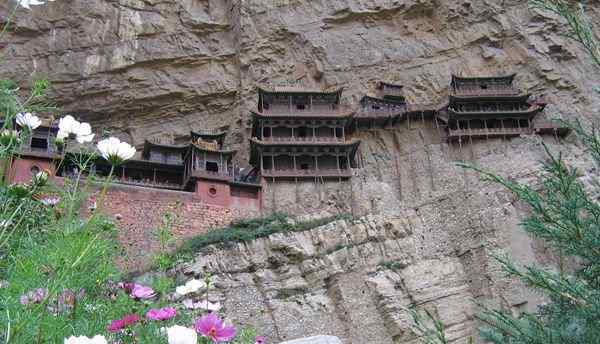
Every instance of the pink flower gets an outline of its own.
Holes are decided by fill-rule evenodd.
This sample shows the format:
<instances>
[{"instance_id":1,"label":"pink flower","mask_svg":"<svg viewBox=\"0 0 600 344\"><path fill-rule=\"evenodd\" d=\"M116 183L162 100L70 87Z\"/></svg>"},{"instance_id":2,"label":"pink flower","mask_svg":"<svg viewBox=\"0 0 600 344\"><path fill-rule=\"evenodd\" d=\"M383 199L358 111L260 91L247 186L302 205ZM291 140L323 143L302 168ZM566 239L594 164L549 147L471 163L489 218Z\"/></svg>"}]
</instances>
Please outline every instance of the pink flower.
<instances>
[{"instance_id":1,"label":"pink flower","mask_svg":"<svg viewBox=\"0 0 600 344\"><path fill-rule=\"evenodd\" d=\"M140 321L140 317L138 315L134 314L127 314L129 315L125 315L123 318L116 320L112 321L110 325L107 327L107 331L112 332L118 332L128 327L133 325L139 321Z\"/></svg>"},{"instance_id":2,"label":"pink flower","mask_svg":"<svg viewBox=\"0 0 600 344\"><path fill-rule=\"evenodd\" d=\"M263 336L256 336L255 339L255 344L266 344L266 338Z\"/></svg>"},{"instance_id":3,"label":"pink flower","mask_svg":"<svg viewBox=\"0 0 600 344\"><path fill-rule=\"evenodd\" d=\"M209 338L215 343L225 342L229 341L234 338L236 334L236 329L232 326L225 326L224 322L218 317L215 314L211 313L202 317L196 321L195 326L196 331L205 337Z\"/></svg>"},{"instance_id":4,"label":"pink flower","mask_svg":"<svg viewBox=\"0 0 600 344\"><path fill-rule=\"evenodd\" d=\"M150 309L146 314L146 318L149 319L159 321L167 320L172 318L176 316L176 309L172 307L164 307L166 308L156 309Z\"/></svg>"},{"instance_id":5,"label":"pink flower","mask_svg":"<svg viewBox=\"0 0 600 344\"><path fill-rule=\"evenodd\" d=\"M21 295L20 299L20 303L25 306L29 305L30 304L38 304L45 300L48 296L48 289L46 288L38 288L28 292L27 294Z\"/></svg>"},{"instance_id":6,"label":"pink flower","mask_svg":"<svg viewBox=\"0 0 600 344\"><path fill-rule=\"evenodd\" d=\"M143 286L138 284L134 284L130 294L131 297L137 299L149 299L155 296L155 293L153 289L149 287Z\"/></svg>"}]
</instances>

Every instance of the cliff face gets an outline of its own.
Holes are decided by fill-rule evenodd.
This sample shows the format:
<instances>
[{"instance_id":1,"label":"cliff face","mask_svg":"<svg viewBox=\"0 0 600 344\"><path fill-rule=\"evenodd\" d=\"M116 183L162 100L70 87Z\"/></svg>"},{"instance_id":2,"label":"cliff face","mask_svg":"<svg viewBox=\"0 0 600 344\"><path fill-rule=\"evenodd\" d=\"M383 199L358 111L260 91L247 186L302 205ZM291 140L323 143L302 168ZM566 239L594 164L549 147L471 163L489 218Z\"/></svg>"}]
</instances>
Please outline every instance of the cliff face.
<instances>
[{"instance_id":1,"label":"cliff face","mask_svg":"<svg viewBox=\"0 0 600 344\"><path fill-rule=\"evenodd\" d=\"M598 100L591 97L595 71L578 46L560 35L563 30L549 15L529 11L524 1L356 0L279 0L275 1L255 0L61 0L17 12L2 51L9 62L0 66L0 75L25 82L31 74L49 78L53 86L52 96L63 109L112 130L140 145L145 137L165 134L186 135L190 128L229 127L231 144L244 148L249 134L248 110L256 106L255 84L260 82L271 83L300 80L306 85L346 87L345 102L353 103L379 80L396 81L406 85L408 99L413 102L436 103L445 95L451 73L482 74L520 73L517 82L528 91L548 94L557 111L569 116L590 117L599 107ZM12 1L0 5L0 12L5 21ZM597 21L598 8L590 6L592 20Z\"/></svg>"},{"instance_id":2,"label":"cliff face","mask_svg":"<svg viewBox=\"0 0 600 344\"><path fill-rule=\"evenodd\" d=\"M166 135L182 138L190 129L227 128L229 144L240 150L239 161L246 162L250 130L249 110L256 106L256 83L301 82L308 86L345 87L344 102L353 105L381 79L404 84L409 102L437 103L445 98L451 73L474 75L518 73L517 82L525 91L548 96L546 115L589 120L600 110L600 98L593 95L597 72L578 45L560 35L565 29L547 14L528 11L525 1L355 0L57 0L31 11L19 10L5 40L0 75L24 82L32 75L47 77L52 82L52 97L66 112L76 114L138 145L147 137ZM515 310L535 307L538 298L504 277L489 253L508 252L524 263L552 264L553 258L542 245L529 239L517 226L526 211L500 188L481 182L476 174L455 167L456 159L472 162L516 180L530 182L543 156L542 139L554 152L561 151L586 174L591 165L571 139L530 137L465 142L460 146L443 143L433 122L419 121L399 124L395 129L359 132L361 165L350 182L266 183L264 198L265 212L282 211L305 216L349 212L359 219L354 222L340 221L308 232L276 236L227 249L212 248L186 267L188 273L214 272L230 318L258 325L274 341L315 334L336 334L347 343L411 343L415 338L408 330L404 308L409 303L435 309L449 328L450 336L459 341L474 333L474 300ZM591 20L600 25L599 8L589 7ZM0 18L6 18L7 4L0 5Z\"/></svg>"}]
</instances>

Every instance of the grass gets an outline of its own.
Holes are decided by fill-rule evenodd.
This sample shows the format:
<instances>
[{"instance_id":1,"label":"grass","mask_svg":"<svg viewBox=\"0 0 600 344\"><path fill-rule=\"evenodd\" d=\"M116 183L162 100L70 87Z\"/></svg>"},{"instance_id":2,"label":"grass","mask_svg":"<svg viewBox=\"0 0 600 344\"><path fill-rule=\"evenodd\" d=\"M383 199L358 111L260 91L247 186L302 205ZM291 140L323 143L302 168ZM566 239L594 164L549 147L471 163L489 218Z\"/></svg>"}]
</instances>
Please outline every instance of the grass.
<instances>
[{"instance_id":1,"label":"grass","mask_svg":"<svg viewBox=\"0 0 600 344\"><path fill-rule=\"evenodd\" d=\"M349 221L352 217L348 214L341 214L309 221L299 222L294 221L286 215L281 213L277 213L261 218L244 220L236 222L227 227L219 229L212 230L204 234L189 239L175 251L174 255L188 258L201 251L208 246L213 245L221 245L225 246L233 244L249 242L278 233L300 232L310 230L337 220L345 219Z\"/></svg>"}]
</instances>

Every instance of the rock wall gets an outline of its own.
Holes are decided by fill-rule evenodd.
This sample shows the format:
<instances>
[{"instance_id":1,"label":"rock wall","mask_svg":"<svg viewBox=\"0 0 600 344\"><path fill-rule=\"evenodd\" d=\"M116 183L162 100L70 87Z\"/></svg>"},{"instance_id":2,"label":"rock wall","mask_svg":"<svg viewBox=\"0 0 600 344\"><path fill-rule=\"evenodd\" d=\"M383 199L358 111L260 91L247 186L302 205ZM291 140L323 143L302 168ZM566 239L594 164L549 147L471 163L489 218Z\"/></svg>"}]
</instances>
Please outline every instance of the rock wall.
<instances>
[{"instance_id":1,"label":"rock wall","mask_svg":"<svg viewBox=\"0 0 600 344\"><path fill-rule=\"evenodd\" d=\"M593 95L597 71L580 47L562 36L566 29L552 15L528 9L525 1L509 0L275 0L57 0L29 11L18 9L1 49L6 63L0 64L0 76L13 78L26 89L29 76L47 77L52 84L51 98L64 109L141 147L145 137L170 135L180 139L192 129L226 128L229 144L240 151L239 160L246 163L250 131L249 110L256 106L255 84L297 81L313 86L345 88L343 103L354 104L380 80L403 83L410 102L435 104L445 98L451 72L468 75L518 73L517 82L524 91L545 95L550 103L545 115L592 120L600 108L600 98ZM207 250L186 268L188 273L214 272L230 318L257 325L274 341L320 334L336 335L346 343L414 343L403 307L413 304L434 309L441 316L452 338L461 343L475 331L474 301L498 305L514 311L534 308L539 299L519 285L505 279L490 253L507 251L523 263L553 264L553 253L523 234L517 225L527 210L500 188L481 182L476 174L454 166L457 160L475 163L512 179L530 183L543 156L542 141L554 152L563 151L571 163L581 168L583 177L593 172L589 161L571 137L564 140L526 136L510 140L484 140L459 146L442 143L434 123L401 123L392 130L363 131L355 135L363 140L360 151L361 165L350 182L267 183L263 191L265 212L282 211L307 217L350 212L358 219L354 222L338 222L303 233L276 235L245 245ZM591 21L600 27L599 7L588 6ZM131 212L131 222L148 215L142 202L141 212ZM5 1L0 6L0 21L5 20L9 10Z\"/></svg>"}]
</instances>

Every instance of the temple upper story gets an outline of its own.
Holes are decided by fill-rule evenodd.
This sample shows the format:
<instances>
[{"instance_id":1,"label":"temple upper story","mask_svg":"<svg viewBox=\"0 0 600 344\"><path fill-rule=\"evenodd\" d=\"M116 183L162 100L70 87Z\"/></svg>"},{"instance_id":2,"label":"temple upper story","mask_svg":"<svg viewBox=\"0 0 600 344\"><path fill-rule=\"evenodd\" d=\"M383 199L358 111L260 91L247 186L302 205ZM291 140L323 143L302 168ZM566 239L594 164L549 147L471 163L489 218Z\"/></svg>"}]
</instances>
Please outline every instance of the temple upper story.
<instances>
[{"instance_id":1,"label":"temple upper story","mask_svg":"<svg viewBox=\"0 0 600 344\"><path fill-rule=\"evenodd\" d=\"M250 163L260 169L262 176L274 178L331 177L345 178L350 177L356 151L360 142L349 139L347 129L352 121L353 111L340 106L341 90L326 91L292 88L278 88L268 91L261 88L258 93L258 111L252 113L253 122Z\"/></svg>"},{"instance_id":2,"label":"temple upper story","mask_svg":"<svg viewBox=\"0 0 600 344\"><path fill-rule=\"evenodd\" d=\"M325 91L313 89L307 89L295 87L275 87L267 89L262 87L258 89L258 110L254 115L262 117L303 117L326 118L349 117L352 113L352 109L344 106L340 104L342 92L342 88L330 91Z\"/></svg>"},{"instance_id":3,"label":"temple upper story","mask_svg":"<svg viewBox=\"0 0 600 344\"><path fill-rule=\"evenodd\" d=\"M519 89L514 86L514 81L516 74L509 74L511 75L499 76L492 76L484 77L478 76L468 77L452 75L450 94L451 97L474 97L497 96L505 97L518 96L520 93Z\"/></svg>"}]
</instances>

